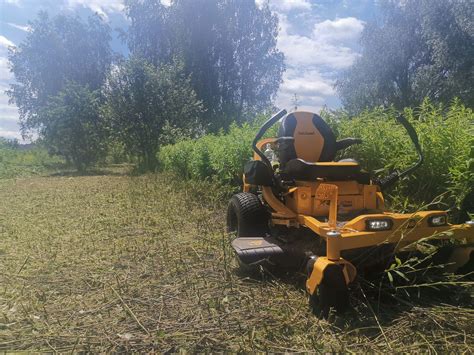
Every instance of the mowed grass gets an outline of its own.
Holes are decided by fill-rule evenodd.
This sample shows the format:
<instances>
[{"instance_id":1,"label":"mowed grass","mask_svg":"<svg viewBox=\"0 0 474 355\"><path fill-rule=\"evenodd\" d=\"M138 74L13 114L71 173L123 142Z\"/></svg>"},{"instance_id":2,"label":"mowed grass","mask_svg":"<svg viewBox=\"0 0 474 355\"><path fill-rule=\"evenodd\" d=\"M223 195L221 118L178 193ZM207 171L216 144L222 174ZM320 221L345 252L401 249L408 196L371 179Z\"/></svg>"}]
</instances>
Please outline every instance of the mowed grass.
<instances>
[{"instance_id":1,"label":"mowed grass","mask_svg":"<svg viewBox=\"0 0 474 355\"><path fill-rule=\"evenodd\" d=\"M473 352L474 314L472 307L472 288L468 287L428 299L422 297L409 302L380 304L378 299L362 289L353 292L354 310L345 316L320 321L309 312L304 287L304 276L291 274L276 278L264 273L253 279L238 272L224 229L225 221L225 199L211 185L181 182L166 174L136 176L110 175L41 177L13 180L0 180L0 350L79 351L235 351L378 351L404 351Z\"/></svg>"}]
</instances>

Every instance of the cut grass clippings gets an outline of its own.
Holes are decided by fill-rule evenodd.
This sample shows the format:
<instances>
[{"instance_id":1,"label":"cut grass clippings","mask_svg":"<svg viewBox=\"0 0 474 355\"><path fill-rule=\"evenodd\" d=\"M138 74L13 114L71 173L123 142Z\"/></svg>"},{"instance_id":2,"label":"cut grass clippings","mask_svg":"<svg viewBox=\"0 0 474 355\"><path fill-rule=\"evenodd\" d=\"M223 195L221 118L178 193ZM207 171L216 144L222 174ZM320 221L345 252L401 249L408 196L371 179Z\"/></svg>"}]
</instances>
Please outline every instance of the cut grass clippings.
<instances>
[{"instance_id":1,"label":"cut grass clippings","mask_svg":"<svg viewBox=\"0 0 474 355\"><path fill-rule=\"evenodd\" d=\"M260 351L283 352L332 351L379 352L394 351L473 352L474 314L471 299L472 286L466 286L447 297L418 298L400 303L379 303L379 299L364 288L353 292L354 310L344 317L332 317L329 321L319 320L310 313L304 289L304 276L291 274L272 279L267 273L252 279L239 273L224 229L225 221L225 198L210 185L176 181L175 177L165 174L137 176L117 175L39 177L15 180L0 180L0 350L71 351L107 352L112 351Z\"/></svg>"}]
</instances>

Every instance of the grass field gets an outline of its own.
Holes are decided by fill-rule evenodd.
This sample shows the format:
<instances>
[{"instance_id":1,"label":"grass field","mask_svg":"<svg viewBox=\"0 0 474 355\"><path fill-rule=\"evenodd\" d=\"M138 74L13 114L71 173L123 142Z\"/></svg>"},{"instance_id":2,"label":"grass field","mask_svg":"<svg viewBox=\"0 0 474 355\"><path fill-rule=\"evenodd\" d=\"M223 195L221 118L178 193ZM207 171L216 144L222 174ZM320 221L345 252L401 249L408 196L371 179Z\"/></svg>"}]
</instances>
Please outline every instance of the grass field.
<instances>
[{"instance_id":1,"label":"grass field","mask_svg":"<svg viewBox=\"0 0 474 355\"><path fill-rule=\"evenodd\" d=\"M0 350L83 351L225 351L299 351L398 352L419 350L437 352L472 353L474 346L474 311L472 307L472 284L432 293L427 296L397 303L380 301L365 287L353 291L354 310L343 317L331 317L329 321L319 320L310 314L304 290L304 277L300 275L284 275L275 278L263 273L258 277L250 278L238 273L224 230L225 199L210 186L180 182L166 174L129 176L116 169L104 175L86 176L55 176L0 180Z\"/></svg>"}]
</instances>

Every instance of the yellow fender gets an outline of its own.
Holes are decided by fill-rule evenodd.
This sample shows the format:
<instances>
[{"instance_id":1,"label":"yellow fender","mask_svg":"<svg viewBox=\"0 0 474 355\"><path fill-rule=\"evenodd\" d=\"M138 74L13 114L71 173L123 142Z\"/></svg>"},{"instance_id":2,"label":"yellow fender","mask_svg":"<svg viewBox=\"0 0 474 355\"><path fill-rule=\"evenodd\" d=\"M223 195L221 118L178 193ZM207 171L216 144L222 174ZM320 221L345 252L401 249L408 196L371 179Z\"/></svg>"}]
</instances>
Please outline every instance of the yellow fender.
<instances>
[{"instance_id":1,"label":"yellow fender","mask_svg":"<svg viewBox=\"0 0 474 355\"><path fill-rule=\"evenodd\" d=\"M309 278L307 279L306 286L308 293L312 295L317 289L317 288L322 282L324 278L324 272L328 266L333 265L340 265L343 273L346 284L347 285L355 280L357 273L355 266L346 260L341 258L337 261L331 260L326 257L318 257L315 262Z\"/></svg>"}]
</instances>

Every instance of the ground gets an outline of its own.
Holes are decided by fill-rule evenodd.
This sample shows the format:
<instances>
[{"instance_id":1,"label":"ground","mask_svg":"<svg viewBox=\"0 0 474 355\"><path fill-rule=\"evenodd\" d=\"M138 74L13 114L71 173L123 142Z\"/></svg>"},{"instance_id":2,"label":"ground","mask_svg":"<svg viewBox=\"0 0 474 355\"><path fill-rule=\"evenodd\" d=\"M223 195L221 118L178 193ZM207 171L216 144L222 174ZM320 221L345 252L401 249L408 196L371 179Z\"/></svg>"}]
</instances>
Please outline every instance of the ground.
<instances>
[{"instance_id":1,"label":"ground","mask_svg":"<svg viewBox=\"0 0 474 355\"><path fill-rule=\"evenodd\" d=\"M473 352L474 312L472 308L472 286L428 300L421 298L395 303L382 303L364 287L353 293L354 310L342 317L334 316L328 320L317 320L308 309L303 275L281 275L276 277L263 273L252 278L238 272L224 229L225 203L220 192L208 184L184 183L167 174L131 176L116 170L89 176L69 175L0 180L0 350L83 351L240 351L394 351Z\"/></svg>"}]
</instances>

